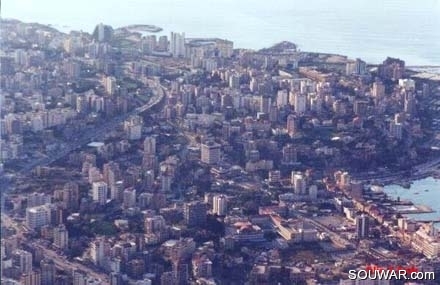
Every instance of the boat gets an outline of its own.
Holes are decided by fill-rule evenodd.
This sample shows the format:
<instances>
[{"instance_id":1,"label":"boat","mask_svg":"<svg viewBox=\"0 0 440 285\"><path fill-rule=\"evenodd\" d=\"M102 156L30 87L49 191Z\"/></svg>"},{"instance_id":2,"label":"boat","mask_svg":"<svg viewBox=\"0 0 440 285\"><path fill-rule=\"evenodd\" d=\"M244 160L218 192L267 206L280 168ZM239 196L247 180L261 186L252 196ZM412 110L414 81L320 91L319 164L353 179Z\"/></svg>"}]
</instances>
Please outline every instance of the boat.
<instances>
[{"instance_id":1,"label":"boat","mask_svg":"<svg viewBox=\"0 0 440 285\"><path fill-rule=\"evenodd\" d=\"M420 192L415 192L414 195L418 195L419 193Z\"/></svg>"},{"instance_id":2,"label":"boat","mask_svg":"<svg viewBox=\"0 0 440 285\"><path fill-rule=\"evenodd\" d=\"M429 190L427 189L423 190L426 192L429 192Z\"/></svg>"}]
</instances>

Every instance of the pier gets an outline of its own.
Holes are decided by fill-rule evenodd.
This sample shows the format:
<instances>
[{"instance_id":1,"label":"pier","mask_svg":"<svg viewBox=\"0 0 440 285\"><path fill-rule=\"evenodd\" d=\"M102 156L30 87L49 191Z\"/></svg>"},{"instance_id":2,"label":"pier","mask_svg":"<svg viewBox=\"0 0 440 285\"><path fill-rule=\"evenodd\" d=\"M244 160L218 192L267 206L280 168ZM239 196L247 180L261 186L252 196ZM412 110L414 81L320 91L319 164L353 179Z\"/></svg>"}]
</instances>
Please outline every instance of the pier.
<instances>
[{"instance_id":1,"label":"pier","mask_svg":"<svg viewBox=\"0 0 440 285\"><path fill-rule=\"evenodd\" d=\"M393 206L392 208L396 213L405 214L417 214L434 213L435 211L431 208L425 205L396 205L398 206Z\"/></svg>"}]
</instances>

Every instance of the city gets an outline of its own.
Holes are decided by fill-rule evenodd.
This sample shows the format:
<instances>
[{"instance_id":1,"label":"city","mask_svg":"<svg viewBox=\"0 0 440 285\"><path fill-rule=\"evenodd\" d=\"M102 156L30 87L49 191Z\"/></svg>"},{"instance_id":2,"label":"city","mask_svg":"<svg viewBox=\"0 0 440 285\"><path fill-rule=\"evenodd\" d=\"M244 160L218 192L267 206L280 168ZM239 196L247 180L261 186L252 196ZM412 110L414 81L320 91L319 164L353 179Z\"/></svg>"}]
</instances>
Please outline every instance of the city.
<instances>
[{"instance_id":1,"label":"city","mask_svg":"<svg viewBox=\"0 0 440 285\"><path fill-rule=\"evenodd\" d=\"M363 60L342 55L299 50L295 43L283 41L258 51L234 46L234 41L218 38L188 38L183 31L157 36L162 28L150 25L134 25L117 28L101 23L90 33L75 30L67 34L46 25L1 19L0 117L1 263L1 284L61 285L236 284L440 284L434 280L420 283L397 280L350 280L348 271L364 269L372 264L380 267L415 266L420 271L440 274L440 217L424 220L410 218L413 213L437 213L431 207L387 195L382 188L395 183L409 188L413 180L440 176L440 75L406 66L403 59L388 57L379 64L369 64Z\"/></svg>"}]
</instances>

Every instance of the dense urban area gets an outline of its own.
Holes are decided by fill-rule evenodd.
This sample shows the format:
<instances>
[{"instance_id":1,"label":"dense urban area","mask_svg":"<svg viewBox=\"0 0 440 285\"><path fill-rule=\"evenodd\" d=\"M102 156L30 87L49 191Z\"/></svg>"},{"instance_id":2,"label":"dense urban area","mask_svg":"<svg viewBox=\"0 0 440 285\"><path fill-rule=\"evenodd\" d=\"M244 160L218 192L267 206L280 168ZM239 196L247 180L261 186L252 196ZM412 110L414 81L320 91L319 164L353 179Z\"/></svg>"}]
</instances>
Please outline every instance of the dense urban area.
<instances>
[{"instance_id":1,"label":"dense urban area","mask_svg":"<svg viewBox=\"0 0 440 285\"><path fill-rule=\"evenodd\" d=\"M420 221L409 218L404 214L433 212L429 207L386 196L381 186L395 182L408 188L412 179L440 175L440 76L406 67L404 60L389 57L377 66L341 55L300 51L294 43L284 42L258 51L236 48L232 41L216 38L186 38L184 33L159 34L163 29L148 25L135 25L119 28L98 24L92 33L73 31L67 34L43 25L2 19L1 40L1 182L2 201L1 230L1 284L50 285L110 285L259 284L311 284L370 285L406 284L404 280L350 280L348 272L371 266L406 266L440 275L440 236L434 225L437 221ZM427 280L420 284L440 284Z\"/></svg>"}]
</instances>

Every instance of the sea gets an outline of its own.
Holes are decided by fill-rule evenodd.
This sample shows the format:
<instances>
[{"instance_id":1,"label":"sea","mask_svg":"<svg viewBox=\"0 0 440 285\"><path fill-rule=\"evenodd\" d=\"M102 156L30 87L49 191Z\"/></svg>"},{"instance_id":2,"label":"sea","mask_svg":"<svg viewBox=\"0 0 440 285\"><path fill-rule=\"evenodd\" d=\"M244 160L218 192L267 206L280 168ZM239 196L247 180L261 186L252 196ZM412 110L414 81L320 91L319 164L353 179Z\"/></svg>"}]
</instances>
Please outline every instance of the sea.
<instances>
[{"instance_id":1,"label":"sea","mask_svg":"<svg viewBox=\"0 0 440 285\"><path fill-rule=\"evenodd\" d=\"M432 177L428 177L420 180L413 181L411 184L409 189L403 187L399 185L388 185L384 187L384 192L388 195L394 198L400 197L400 200L409 200L418 205L424 205L428 206L436 212L431 213L419 214L415 214L405 215L416 220L421 220L425 221L430 220L440 221L440 180ZM440 223L436 223L436 227L440 229Z\"/></svg>"},{"instance_id":2,"label":"sea","mask_svg":"<svg viewBox=\"0 0 440 285\"><path fill-rule=\"evenodd\" d=\"M235 48L260 49L284 40L294 42L301 51L309 51L341 54L353 58L360 58L372 64L379 64L388 56L400 58L406 61L406 66L430 66L429 70L440 71L440 0L340 0L336 1L320 0L278 0L274 1L248 0L94 0L57 1L49 0L7 0L2 3L2 17L18 19L27 22L36 22L50 25L64 32L72 30L80 30L91 33L97 24L104 23L115 28L132 24L150 24L163 28L162 34L168 35L172 32L185 32L186 38L203 37L215 37L232 40ZM440 211L440 181L432 178L416 181L409 190L393 184L384 188L387 193L428 205L437 211L432 217L438 218Z\"/></svg>"},{"instance_id":3,"label":"sea","mask_svg":"<svg viewBox=\"0 0 440 285\"><path fill-rule=\"evenodd\" d=\"M72 30L81 30L91 33L96 25L102 22L115 28L131 24L151 24L163 28L163 33L178 32L185 32L187 38L194 37L216 37L232 40L235 47L241 48L258 49L286 40L296 43L300 50L342 54L354 58L360 58L372 64L380 63L388 56L401 58L410 66L430 65L440 66L440 0L340 0L336 1L320 0L282 0L272 1L250 0L109 0L86 0L64 1L42 0L7 0L2 3L2 17L18 19L27 22L36 22L47 24L66 32Z\"/></svg>"}]
</instances>

